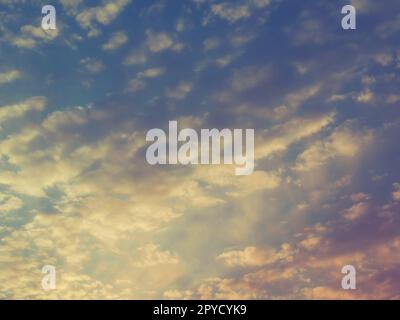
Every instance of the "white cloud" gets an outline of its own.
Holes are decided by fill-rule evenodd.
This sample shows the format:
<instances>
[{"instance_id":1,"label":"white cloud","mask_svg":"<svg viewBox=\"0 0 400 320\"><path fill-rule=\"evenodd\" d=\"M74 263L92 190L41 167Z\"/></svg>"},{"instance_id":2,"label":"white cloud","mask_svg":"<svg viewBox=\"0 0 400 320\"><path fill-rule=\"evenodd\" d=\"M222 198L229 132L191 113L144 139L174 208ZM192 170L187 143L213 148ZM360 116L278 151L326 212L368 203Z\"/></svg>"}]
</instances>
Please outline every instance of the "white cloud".
<instances>
[{"instance_id":1,"label":"white cloud","mask_svg":"<svg viewBox=\"0 0 400 320\"><path fill-rule=\"evenodd\" d=\"M369 89L365 89L364 91L359 94L356 98L357 102L362 103L367 103L371 102L374 98L374 93Z\"/></svg>"},{"instance_id":2,"label":"white cloud","mask_svg":"<svg viewBox=\"0 0 400 320\"><path fill-rule=\"evenodd\" d=\"M226 55L225 55L216 59L215 62L216 65L222 68L226 67L233 63L234 60L238 58L239 54L228 54Z\"/></svg>"},{"instance_id":3,"label":"white cloud","mask_svg":"<svg viewBox=\"0 0 400 320\"><path fill-rule=\"evenodd\" d=\"M136 79L131 79L128 84L128 91L137 92L142 90L145 89L146 85L146 82L142 80L135 78Z\"/></svg>"},{"instance_id":4,"label":"white cloud","mask_svg":"<svg viewBox=\"0 0 400 320\"><path fill-rule=\"evenodd\" d=\"M393 186L394 192L393 190L392 196L395 201L400 201L400 183L394 183Z\"/></svg>"},{"instance_id":5,"label":"white cloud","mask_svg":"<svg viewBox=\"0 0 400 320\"><path fill-rule=\"evenodd\" d=\"M128 38L125 32L123 31L119 31L112 34L112 35L106 43L102 45L103 50L110 51L116 50L117 49L124 45L128 40Z\"/></svg>"},{"instance_id":6,"label":"white cloud","mask_svg":"<svg viewBox=\"0 0 400 320\"><path fill-rule=\"evenodd\" d=\"M21 30L24 35L28 35L38 39L42 39L46 41L50 41L56 38L59 34L59 30L58 29L52 30L54 29L48 30L44 30L43 28L30 25L26 25L22 27L21 26Z\"/></svg>"},{"instance_id":7,"label":"white cloud","mask_svg":"<svg viewBox=\"0 0 400 320\"><path fill-rule=\"evenodd\" d=\"M30 111L39 112L44 110L46 104L46 100L42 97L34 97L36 98L31 98L20 103L12 105L1 106L0 111L0 118L2 123L11 119L15 119L20 118L26 115Z\"/></svg>"},{"instance_id":8,"label":"white cloud","mask_svg":"<svg viewBox=\"0 0 400 320\"><path fill-rule=\"evenodd\" d=\"M155 78L160 76L164 74L165 70L165 68L149 68L138 74L139 77L151 78Z\"/></svg>"},{"instance_id":9,"label":"white cloud","mask_svg":"<svg viewBox=\"0 0 400 320\"><path fill-rule=\"evenodd\" d=\"M248 0L234 3L230 2L223 2L211 5L211 14L229 22L230 23L234 23L238 21L243 20L248 18L257 10L266 8L267 6L271 4L271 0ZM203 24L207 24L210 18L210 15L204 19Z\"/></svg>"},{"instance_id":10,"label":"white cloud","mask_svg":"<svg viewBox=\"0 0 400 320\"><path fill-rule=\"evenodd\" d=\"M165 50L171 47L174 43L172 39L168 34L164 33L155 33L151 30L147 30L146 32L147 36L147 45L148 49L152 52L160 52Z\"/></svg>"},{"instance_id":11,"label":"white cloud","mask_svg":"<svg viewBox=\"0 0 400 320\"><path fill-rule=\"evenodd\" d=\"M294 118L280 125L275 126L272 128L259 133L259 137L256 143L256 148L255 152L256 158L260 159L271 155L275 153L286 151L290 145L319 132L325 128L334 121L335 115L333 112L328 114L310 118Z\"/></svg>"},{"instance_id":12,"label":"white cloud","mask_svg":"<svg viewBox=\"0 0 400 320\"><path fill-rule=\"evenodd\" d=\"M233 76L231 80L231 86L235 91L240 92L248 90L256 87L262 84L262 83L270 74L270 68L266 67L260 67L253 66L249 67L245 67L234 71Z\"/></svg>"},{"instance_id":13,"label":"white cloud","mask_svg":"<svg viewBox=\"0 0 400 320\"><path fill-rule=\"evenodd\" d=\"M11 40L12 44L18 47L23 48L30 49L35 47L37 43L35 40L30 38L16 37Z\"/></svg>"},{"instance_id":14,"label":"white cloud","mask_svg":"<svg viewBox=\"0 0 400 320\"><path fill-rule=\"evenodd\" d=\"M212 13L220 18L228 21L231 23L235 22L241 19L247 18L251 15L251 11L248 5L242 5L234 4L226 2L222 2L224 3L215 4L211 6Z\"/></svg>"},{"instance_id":15,"label":"white cloud","mask_svg":"<svg viewBox=\"0 0 400 320\"><path fill-rule=\"evenodd\" d=\"M143 79L150 79L159 77L165 73L165 68L157 67L159 68L150 68L138 73L135 78L129 81L127 90L130 91L137 92L143 90L146 86L147 82Z\"/></svg>"},{"instance_id":16,"label":"white cloud","mask_svg":"<svg viewBox=\"0 0 400 320\"><path fill-rule=\"evenodd\" d=\"M208 51L217 48L220 44L220 40L218 38L214 37L210 38L207 38L207 39L203 41L203 46L205 51Z\"/></svg>"},{"instance_id":17,"label":"white cloud","mask_svg":"<svg viewBox=\"0 0 400 320\"><path fill-rule=\"evenodd\" d=\"M59 29L51 30L45 30L40 27L36 27L31 25L25 25L21 27L21 31L18 35L10 37L10 42L14 45L21 48L31 49L38 45L41 41L47 42L52 41L59 36Z\"/></svg>"},{"instance_id":18,"label":"white cloud","mask_svg":"<svg viewBox=\"0 0 400 320\"><path fill-rule=\"evenodd\" d=\"M295 252L290 244L286 243L281 245L280 251L275 249L267 246L261 247L250 246L245 248L242 250L233 250L224 252L217 257L217 260L223 261L227 266L234 267L257 267L269 265L276 262L280 260L292 261Z\"/></svg>"},{"instance_id":19,"label":"white cloud","mask_svg":"<svg viewBox=\"0 0 400 320\"><path fill-rule=\"evenodd\" d=\"M0 86L6 84L11 83L21 78L22 77L22 73L18 70L11 70L6 72L0 73Z\"/></svg>"},{"instance_id":20,"label":"white cloud","mask_svg":"<svg viewBox=\"0 0 400 320\"><path fill-rule=\"evenodd\" d=\"M372 132L357 132L345 126L338 127L327 139L319 141L313 144L299 155L296 161L295 169L299 171L310 171L322 166L329 160L335 159L339 157L348 158L353 158L359 153L361 149L371 141L372 137Z\"/></svg>"},{"instance_id":21,"label":"white cloud","mask_svg":"<svg viewBox=\"0 0 400 320\"><path fill-rule=\"evenodd\" d=\"M0 192L0 213L7 212L11 211L16 210L22 207L23 203L20 199L12 195L5 194Z\"/></svg>"},{"instance_id":22,"label":"white cloud","mask_svg":"<svg viewBox=\"0 0 400 320\"><path fill-rule=\"evenodd\" d=\"M364 202L360 202L345 210L344 209L343 216L346 220L352 221L360 218L366 214L369 208L368 204Z\"/></svg>"},{"instance_id":23,"label":"white cloud","mask_svg":"<svg viewBox=\"0 0 400 320\"><path fill-rule=\"evenodd\" d=\"M117 17L125 8L132 0L114 0L116 1L107 0L100 6L93 7L80 11L76 16L76 20L81 26L81 27L89 30L89 36L96 36L100 34L100 30L98 30L94 23L95 22L100 24L107 25L114 21Z\"/></svg>"},{"instance_id":24,"label":"white cloud","mask_svg":"<svg viewBox=\"0 0 400 320\"><path fill-rule=\"evenodd\" d=\"M125 58L124 63L126 65L136 65L143 64L147 62L147 56L145 51L143 50L136 50L132 52Z\"/></svg>"},{"instance_id":25,"label":"white cloud","mask_svg":"<svg viewBox=\"0 0 400 320\"><path fill-rule=\"evenodd\" d=\"M104 70L105 66L101 60L90 58L85 58L80 60L80 64L83 66L86 71L92 74L96 74L99 73Z\"/></svg>"},{"instance_id":26,"label":"white cloud","mask_svg":"<svg viewBox=\"0 0 400 320\"><path fill-rule=\"evenodd\" d=\"M179 259L168 251L161 251L159 247L152 243L148 244L144 247L139 248L138 250L140 253L140 259L137 259L137 262L134 263L134 266L145 268L151 267L157 265L166 265L170 264L174 265L179 263Z\"/></svg>"},{"instance_id":27,"label":"white cloud","mask_svg":"<svg viewBox=\"0 0 400 320\"><path fill-rule=\"evenodd\" d=\"M192 91L193 87L192 83L188 82L182 81L174 88L168 88L166 92L167 97L177 100L182 100Z\"/></svg>"}]
</instances>

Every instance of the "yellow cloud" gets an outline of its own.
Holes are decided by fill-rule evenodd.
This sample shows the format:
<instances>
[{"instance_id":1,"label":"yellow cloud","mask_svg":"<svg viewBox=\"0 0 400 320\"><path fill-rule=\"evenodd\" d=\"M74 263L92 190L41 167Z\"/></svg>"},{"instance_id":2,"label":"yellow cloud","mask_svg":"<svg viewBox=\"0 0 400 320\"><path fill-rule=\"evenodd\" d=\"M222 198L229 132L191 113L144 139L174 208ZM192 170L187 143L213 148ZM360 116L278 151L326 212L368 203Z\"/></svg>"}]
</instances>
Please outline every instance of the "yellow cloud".
<instances>
[{"instance_id":1,"label":"yellow cloud","mask_svg":"<svg viewBox=\"0 0 400 320\"><path fill-rule=\"evenodd\" d=\"M21 78L22 77L22 73L20 71L16 70L11 70L6 72L0 73L0 86L6 84L11 83Z\"/></svg>"}]
</instances>

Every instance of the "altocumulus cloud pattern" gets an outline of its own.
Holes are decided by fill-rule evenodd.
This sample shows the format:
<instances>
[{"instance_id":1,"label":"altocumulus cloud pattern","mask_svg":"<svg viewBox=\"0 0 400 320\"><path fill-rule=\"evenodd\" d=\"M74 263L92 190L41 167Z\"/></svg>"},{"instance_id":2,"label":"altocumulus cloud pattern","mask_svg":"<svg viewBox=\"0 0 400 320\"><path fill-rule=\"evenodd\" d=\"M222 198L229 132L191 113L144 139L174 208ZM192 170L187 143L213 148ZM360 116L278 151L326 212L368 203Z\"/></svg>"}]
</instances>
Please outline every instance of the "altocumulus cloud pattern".
<instances>
[{"instance_id":1,"label":"altocumulus cloud pattern","mask_svg":"<svg viewBox=\"0 0 400 320\"><path fill-rule=\"evenodd\" d=\"M0 0L0 299L396 299L400 299L400 145L400 14L398 1L353 0L341 1L303 0L187 0L183 1L114 0L95 1L73 0L47 1ZM174 120L182 128L229 128L254 129L254 170L251 175L234 176L232 164L152 166L146 160L146 132L153 128L168 129L168 122ZM43 31L41 7L51 3L57 11L57 29ZM353 265L357 273L357 290L342 290L342 266ZM357 29L343 30L341 8L351 4L357 11ZM42 266L55 266L57 285L44 291Z\"/></svg>"}]
</instances>

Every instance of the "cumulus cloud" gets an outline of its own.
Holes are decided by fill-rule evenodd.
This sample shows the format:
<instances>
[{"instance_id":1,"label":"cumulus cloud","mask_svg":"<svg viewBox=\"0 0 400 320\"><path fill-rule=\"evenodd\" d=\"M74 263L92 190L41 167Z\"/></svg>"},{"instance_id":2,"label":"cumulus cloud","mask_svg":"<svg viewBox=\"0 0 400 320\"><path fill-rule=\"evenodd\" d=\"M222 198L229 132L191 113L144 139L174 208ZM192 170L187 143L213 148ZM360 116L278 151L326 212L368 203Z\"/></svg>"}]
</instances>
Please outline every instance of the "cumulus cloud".
<instances>
[{"instance_id":1,"label":"cumulus cloud","mask_svg":"<svg viewBox=\"0 0 400 320\"><path fill-rule=\"evenodd\" d=\"M334 121L335 115L333 113L311 118L303 118L292 119L280 125L277 125L269 130L264 130L262 135L264 138L257 143L256 152L256 158L261 158L269 156L274 153L286 151L290 145L303 139L319 132Z\"/></svg>"},{"instance_id":2,"label":"cumulus cloud","mask_svg":"<svg viewBox=\"0 0 400 320\"><path fill-rule=\"evenodd\" d=\"M265 80L270 74L271 69L267 67L263 67L259 68L255 66L251 66L249 67L245 67L234 71L231 82L232 89L236 91L240 92L248 90L256 87L261 85L263 80Z\"/></svg>"},{"instance_id":3,"label":"cumulus cloud","mask_svg":"<svg viewBox=\"0 0 400 320\"><path fill-rule=\"evenodd\" d=\"M168 88L166 91L166 96L169 98L176 100L181 100L185 99L188 94L192 91L193 87L192 83L188 82L182 81L176 87L172 88Z\"/></svg>"},{"instance_id":4,"label":"cumulus cloud","mask_svg":"<svg viewBox=\"0 0 400 320\"><path fill-rule=\"evenodd\" d=\"M39 44L45 42L49 42L54 40L58 37L60 33L59 29L55 29L45 30L40 27L29 25L23 25L20 30L20 34L14 36L10 36L10 42L14 45L21 48L31 49L35 47Z\"/></svg>"},{"instance_id":5,"label":"cumulus cloud","mask_svg":"<svg viewBox=\"0 0 400 320\"><path fill-rule=\"evenodd\" d=\"M146 79L150 79L157 78L161 76L165 73L165 68L157 67L153 67L155 68L150 68L138 73L134 79L129 80L128 86L128 90L130 91L137 92L142 90L146 88L147 83Z\"/></svg>"},{"instance_id":6,"label":"cumulus cloud","mask_svg":"<svg viewBox=\"0 0 400 320\"><path fill-rule=\"evenodd\" d=\"M80 11L76 15L76 19L82 28L89 30L88 36L95 36L99 35L100 31L96 25L96 24L107 25L114 21L118 16L125 8L131 1L129 0L120 0L112 1L106 0L108 1L103 1L102 5L88 8Z\"/></svg>"},{"instance_id":7,"label":"cumulus cloud","mask_svg":"<svg viewBox=\"0 0 400 320\"><path fill-rule=\"evenodd\" d=\"M145 51L143 50L136 50L132 52L125 58L124 63L126 65L138 65L143 64L147 62L147 55Z\"/></svg>"},{"instance_id":8,"label":"cumulus cloud","mask_svg":"<svg viewBox=\"0 0 400 320\"><path fill-rule=\"evenodd\" d=\"M224 2L226 3L221 3L212 5L211 8L213 14L232 23L238 20L249 17L250 15L250 8L246 5L237 5Z\"/></svg>"},{"instance_id":9,"label":"cumulus cloud","mask_svg":"<svg viewBox=\"0 0 400 320\"><path fill-rule=\"evenodd\" d=\"M88 72L92 74L96 74L99 73L104 70L105 66L102 61L98 60L99 59L89 58L90 57L82 59L80 61L81 66Z\"/></svg>"},{"instance_id":10,"label":"cumulus cloud","mask_svg":"<svg viewBox=\"0 0 400 320\"><path fill-rule=\"evenodd\" d=\"M148 49L152 52L160 52L165 50L171 47L174 43L172 39L168 34L164 33L154 33L153 31L149 30L146 32L147 36L147 45Z\"/></svg>"},{"instance_id":11,"label":"cumulus cloud","mask_svg":"<svg viewBox=\"0 0 400 320\"><path fill-rule=\"evenodd\" d=\"M41 119L35 118L30 126L0 141L0 156L7 156L7 162L19 171L7 170L1 172L0 179L2 186L7 186L11 193L1 195L1 213L20 209L23 204L12 192L35 198L48 199L50 190L58 190L60 197L52 200L50 213L36 212L32 221L20 229L12 229L10 234L4 239L7 248L0 253L0 259L28 274L26 281L19 281L3 273L2 281L7 290L2 293L3 297L14 298L28 295L38 298L62 297L66 299L92 296L113 298L130 297L143 297L143 288L160 290L183 273L180 257L150 240L149 236L163 229L194 205L199 208L219 205L224 202L214 196L200 183L185 174L172 176L160 170L153 172L154 180L138 178L150 168L137 154L145 144L144 133L134 129L128 119L122 120L120 132L106 130L105 134L91 142L87 141L84 132L91 126L100 127L110 114L95 109L78 107L60 111L51 112ZM113 278L104 282L91 277L83 278L81 271L82 266L92 263L89 252L110 255L127 266L115 271ZM55 265L61 280L58 292L44 292L31 284L36 283L43 263ZM35 98L13 106L0 108L13 116L17 114L21 117L31 110L39 112L44 110L44 99ZM133 234L137 234L138 247L130 253L115 248L117 243L129 243ZM155 77L162 72L156 68L143 71L143 77ZM106 187L103 181L114 180L113 188ZM149 193L148 189L157 185L161 188L154 193ZM137 285L138 290L128 289L133 279ZM20 255L22 249L31 252L25 257ZM196 123L200 120L186 118L182 120ZM130 159L131 166L121 165ZM95 165L100 161L102 166ZM58 249L53 251L54 244Z\"/></svg>"},{"instance_id":12,"label":"cumulus cloud","mask_svg":"<svg viewBox=\"0 0 400 320\"><path fill-rule=\"evenodd\" d=\"M9 70L11 71L1 72L0 75L0 86L6 84L11 83L21 78L22 77L22 73L18 70Z\"/></svg>"},{"instance_id":13,"label":"cumulus cloud","mask_svg":"<svg viewBox=\"0 0 400 320\"><path fill-rule=\"evenodd\" d=\"M298 156L295 169L301 171L307 171L315 169L327 162L328 160L340 157L355 157L362 147L364 147L371 142L373 136L373 132L360 133L352 131L349 127L345 126L338 128L324 141L319 141L312 145Z\"/></svg>"},{"instance_id":14,"label":"cumulus cloud","mask_svg":"<svg viewBox=\"0 0 400 320\"><path fill-rule=\"evenodd\" d=\"M397 183L393 184L394 192L393 190L392 196L395 201L400 201L400 183Z\"/></svg>"},{"instance_id":15,"label":"cumulus cloud","mask_svg":"<svg viewBox=\"0 0 400 320\"><path fill-rule=\"evenodd\" d=\"M290 259L292 252L291 246L287 244L283 244L282 249L278 251L272 248L267 248L247 247L242 250L227 251L217 256L217 260L221 260L222 261L229 266L233 267L237 266L242 267L253 266L264 266L275 262L281 259Z\"/></svg>"},{"instance_id":16,"label":"cumulus cloud","mask_svg":"<svg viewBox=\"0 0 400 320\"><path fill-rule=\"evenodd\" d=\"M46 103L45 98L41 97L34 97L17 104L2 106L0 108L0 118L1 124L11 119L19 118L25 116L28 112L32 111L39 112L44 110Z\"/></svg>"},{"instance_id":17,"label":"cumulus cloud","mask_svg":"<svg viewBox=\"0 0 400 320\"><path fill-rule=\"evenodd\" d=\"M229 299L370 299L399 297L399 188L396 157L400 130L397 104L399 52L394 40L397 28L394 14L386 15L388 4L382 5L375 1L358 1L368 5L363 14L385 7L376 17L377 24L353 34L355 40L366 31L371 40L387 41L381 49L369 46L375 41L350 41L348 45L329 31L330 14L323 18L316 14L335 5L313 3L304 10L286 11L284 1L251 0L232 1L194 0L184 4L195 20L217 25L204 27L200 36L190 22L173 19L168 30L159 25L152 30L140 22L131 51L111 68L105 67L109 52L125 44L115 35L128 18L149 19L164 14L165 1L124 16L129 1L102 1L92 7L82 0L61 0L67 14L75 17L89 37L105 32L104 27L116 21L103 41L84 38L67 25L57 37L46 35L28 22L12 25L13 18L0 14L4 63L11 69L2 69L4 96L0 108L0 233L2 241L0 252L0 299L152 299L156 298ZM235 176L233 165L151 166L145 161L146 133L149 128L166 128L172 115L181 128L255 128L255 171L249 176ZM271 50L264 50L264 41L247 47L250 41L277 28L275 19L267 20L271 3L289 15L283 35ZM62 42L47 52L38 46L60 38L61 33L71 49L79 42L86 48L65 54L66 65L48 64ZM357 268L357 290L345 293L340 289L341 269L347 263ZM57 270L57 291L45 291L40 288L43 264L53 264ZM81 91L76 83L76 71L68 68L78 64L81 70L77 75L98 79L91 89ZM19 75L9 73L21 55L25 56ZM24 97L37 89L46 89L50 97ZM18 90L5 84L18 80L23 74L25 87ZM37 48L23 52L8 45L13 38L21 47ZM212 68L197 72L190 68L201 64ZM41 86L42 75L50 89ZM64 35L64 30L72 30L72 35Z\"/></svg>"},{"instance_id":18,"label":"cumulus cloud","mask_svg":"<svg viewBox=\"0 0 400 320\"><path fill-rule=\"evenodd\" d=\"M106 43L102 45L103 50L109 51L113 51L119 48L128 42L128 38L125 32L123 31L119 31L112 34L112 35Z\"/></svg>"},{"instance_id":19,"label":"cumulus cloud","mask_svg":"<svg viewBox=\"0 0 400 320\"><path fill-rule=\"evenodd\" d=\"M8 195L6 194L0 193L0 213L7 212L11 211L16 210L22 207L23 203L20 199L12 195Z\"/></svg>"},{"instance_id":20,"label":"cumulus cloud","mask_svg":"<svg viewBox=\"0 0 400 320\"><path fill-rule=\"evenodd\" d=\"M203 46L205 51L208 51L217 48L220 44L220 40L218 38L214 37L210 38L209 38L203 41Z\"/></svg>"},{"instance_id":21,"label":"cumulus cloud","mask_svg":"<svg viewBox=\"0 0 400 320\"><path fill-rule=\"evenodd\" d=\"M270 5L272 1L270 0L247 0L240 2L225 2L215 3L211 4L210 9L210 15L204 19L203 24L208 24L211 17L209 16L213 16L226 21L232 24L237 22L248 18L253 15L256 10L264 9ZM202 3L206 1L199 1L196 3Z\"/></svg>"},{"instance_id":22,"label":"cumulus cloud","mask_svg":"<svg viewBox=\"0 0 400 320\"><path fill-rule=\"evenodd\" d=\"M368 206L366 203L362 202L360 202L345 210L343 213L344 218L351 221L354 220L358 219L365 215L366 214L368 210Z\"/></svg>"}]
</instances>

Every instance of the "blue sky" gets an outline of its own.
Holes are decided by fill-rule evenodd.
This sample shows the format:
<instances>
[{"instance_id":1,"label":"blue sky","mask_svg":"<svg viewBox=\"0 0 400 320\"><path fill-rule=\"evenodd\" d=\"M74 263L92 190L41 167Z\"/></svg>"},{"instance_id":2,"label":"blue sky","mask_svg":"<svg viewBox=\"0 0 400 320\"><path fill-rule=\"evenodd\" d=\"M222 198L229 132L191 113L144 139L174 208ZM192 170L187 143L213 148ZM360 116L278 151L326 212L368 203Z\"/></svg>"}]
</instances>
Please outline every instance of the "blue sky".
<instances>
[{"instance_id":1,"label":"blue sky","mask_svg":"<svg viewBox=\"0 0 400 320\"><path fill-rule=\"evenodd\" d=\"M400 260L400 226L399 121L400 19L397 0L381 2L370 0L327 1L251 0L229 1L216 0L158 1L131 0L103 1L62 0L51 3L39 1L0 0L0 298L85 298L135 299L168 298L310 299L359 298L364 299L399 298L398 275ZM254 128L256 169L250 177L234 176L231 166L151 166L145 161L146 133L151 128L167 128L169 120L177 120L182 128ZM349 292L341 290L341 267L349 263L357 267L358 290ZM40 287L42 265L54 265L57 270L57 290L44 292ZM57 31L43 31L40 27L43 4L53 4L57 12ZM357 30L341 29L341 7L350 3L357 9Z\"/></svg>"}]
</instances>

